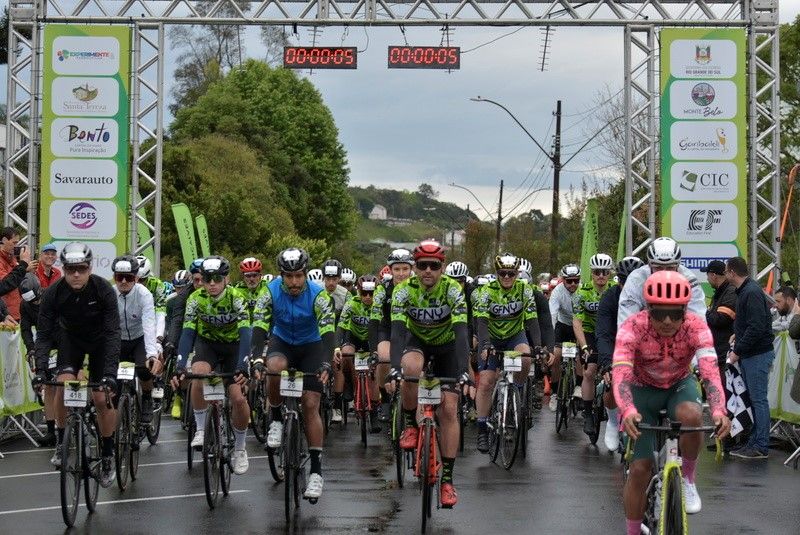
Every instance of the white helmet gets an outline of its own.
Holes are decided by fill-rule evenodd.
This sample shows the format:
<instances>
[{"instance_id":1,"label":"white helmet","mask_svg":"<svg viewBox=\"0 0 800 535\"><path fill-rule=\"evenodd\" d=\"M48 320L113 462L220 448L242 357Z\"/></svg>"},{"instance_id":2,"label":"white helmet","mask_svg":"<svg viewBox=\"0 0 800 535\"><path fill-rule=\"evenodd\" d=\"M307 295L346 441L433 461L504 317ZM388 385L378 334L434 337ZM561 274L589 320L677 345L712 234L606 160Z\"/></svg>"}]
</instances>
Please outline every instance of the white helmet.
<instances>
[{"instance_id":1,"label":"white helmet","mask_svg":"<svg viewBox=\"0 0 800 535\"><path fill-rule=\"evenodd\" d=\"M560 272L560 276L563 278L569 278L580 277L581 273L580 267L575 264L568 264L563 266Z\"/></svg>"},{"instance_id":2,"label":"white helmet","mask_svg":"<svg viewBox=\"0 0 800 535\"><path fill-rule=\"evenodd\" d=\"M520 258L519 261L520 261L519 270L528 274L528 275L532 275L532 264L528 260L524 258Z\"/></svg>"},{"instance_id":3,"label":"white helmet","mask_svg":"<svg viewBox=\"0 0 800 535\"><path fill-rule=\"evenodd\" d=\"M272 274L268 273L263 275L262 276L262 281L264 281L268 283L274 280L274 276Z\"/></svg>"},{"instance_id":4,"label":"white helmet","mask_svg":"<svg viewBox=\"0 0 800 535\"><path fill-rule=\"evenodd\" d=\"M474 278L468 275L466 278L466 282L468 285L472 285L474 282Z\"/></svg>"},{"instance_id":5,"label":"white helmet","mask_svg":"<svg viewBox=\"0 0 800 535\"><path fill-rule=\"evenodd\" d=\"M533 280L531 276L528 272L521 270L520 270L517 278L526 284L532 284Z\"/></svg>"},{"instance_id":6,"label":"white helmet","mask_svg":"<svg viewBox=\"0 0 800 535\"><path fill-rule=\"evenodd\" d=\"M487 284L490 282L486 276L484 275L479 275L475 280L475 281L478 286L482 286Z\"/></svg>"},{"instance_id":7,"label":"white helmet","mask_svg":"<svg viewBox=\"0 0 800 535\"><path fill-rule=\"evenodd\" d=\"M678 264L681 258L681 250L677 243L672 238L666 237L659 237L650 244L647 250L647 259L649 264L654 265L674 265Z\"/></svg>"},{"instance_id":8,"label":"white helmet","mask_svg":"<svg viewBox=\"0 0 800 535\"><path fill-rule=\"evenodd\" d=\"M457 278L461 278L468 277L469 273L468 268L465 263L459 261L455 261L448 264L445 269L445 274L452 277Z\"/></svg>"},{"instance_id":9,"label":"white helmet","mask_svg":"<svg viewBox=\"0 0 800 535\"><path fill-rule=\"evenodd\" d=\"M489 273L485 275L485 276L489 282L492 282L497 280L497 276L493 273Z\"/></svg>"},{"instance_id":10,"label":"white helmet","mask_svg":"<svg viewBox=\"0 0 800 535\"><path fill-rule=\"evenodd\" d=\"M356 283L356 274L352 269L348 268L343 268L341 274L341 281L344 283Z\"/></svg>"},{"instance_id":11,"label":"white helmet","mask_svg":"<svg viewBox=\"0 0 800 535\"><path fill-rule=\"evenodd\" d=\"M152 271L152 265L149 259L142 255L140 255L135 257L139 263L139 267L137 275L139 279L146 279L151 275Z\"/></svg>"},{"instance_id":12,"label":"white helmet","mask_svg":"<svg viewBox=\"0 0 800 535\"><path fill-rule=\"evenodd\" d=\"M323 282L323 273L321 269L310 269L307 274L307 279L310 281L319 282Z\"/></svg>"},{"instance_id":13,"label":"white helmet","mask_svg":"<svg viewBox=\"0 0 800 535\"><path fill-rule=\"evenodd\" d=\"M589 261L589 266L591 270L610 270L613 265L613 259L608 255L603 253L599 253L592 256Z\"/></svg>"},{"instance_id":14,"label":"white helmet","mask_svg":"<svg viewBox=\"0 0 800 535\"><path fill-rule=\"evenodd\" d=\"M386 272L388 273L384 273L381 278L382 282L387 282L392 280L393 276L391 272Z\"/></svg>"}]
</instances>

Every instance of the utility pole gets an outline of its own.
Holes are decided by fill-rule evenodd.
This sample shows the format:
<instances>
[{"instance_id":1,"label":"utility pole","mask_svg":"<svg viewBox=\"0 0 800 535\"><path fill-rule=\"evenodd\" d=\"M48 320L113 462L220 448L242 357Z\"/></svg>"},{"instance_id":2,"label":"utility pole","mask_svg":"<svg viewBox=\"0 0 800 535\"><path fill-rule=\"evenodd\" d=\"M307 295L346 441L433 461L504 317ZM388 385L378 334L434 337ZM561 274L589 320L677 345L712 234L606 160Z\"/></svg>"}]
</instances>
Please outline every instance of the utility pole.
<instances>
[{"instance_id":1,"label":"utility pole","mask_svg":"<svg viewBox=\"0 0 800 535\"><path fill-rule=\"evenodd\" d=\"M551 240L550 261L551 273L557 273L559 269L558 262L558 240L559 218L559 202L561 159L561 100L558 99L556 111L556 125L554 151L552 158L553 168L553 192L551 222Z\"/></svg>"},{"instance_id":2,"label":"utility pole","mask_svg":"<svg viewBox=\"0 0 800 535\"><path fill-rule=\"evenodd\" d=\"M495 255L499 255L499 250L501 238L502 220L502 212L503 192L504 182L502 179L500 182L499 200L498 205L498 210L496 222L495 250Z\"/></svg>"}]
</instances>

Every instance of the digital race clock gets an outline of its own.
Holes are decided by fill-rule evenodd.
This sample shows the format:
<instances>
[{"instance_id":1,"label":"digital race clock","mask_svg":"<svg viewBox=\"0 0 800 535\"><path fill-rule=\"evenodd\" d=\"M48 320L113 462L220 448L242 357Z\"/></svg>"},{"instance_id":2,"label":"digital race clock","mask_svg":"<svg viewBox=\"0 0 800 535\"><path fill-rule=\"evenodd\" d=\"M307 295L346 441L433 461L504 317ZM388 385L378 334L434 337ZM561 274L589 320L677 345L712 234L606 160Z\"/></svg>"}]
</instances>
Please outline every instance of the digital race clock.
<instances>
[{"instance_id":1,"label":"digital race clock","mask_svg":"<svg viewBox=\"0 0 800 535\"><path fill-rule=\"evenodd\" d=\"M417 69L460 69L460 47L436 47L414 46L388 46L388 68Z\"/></svg>"},{"instance_id":2,"label":"digital race clock","mask_svg":"<svg viewBox=\"0 0 800 535\"><path fill-rule=\"evenodd\" d=\"M357 69L357 47L306 47L284 46L283 64L285 68L300 69L312 68L323 69Z\"/></svg>"}]
</instances>

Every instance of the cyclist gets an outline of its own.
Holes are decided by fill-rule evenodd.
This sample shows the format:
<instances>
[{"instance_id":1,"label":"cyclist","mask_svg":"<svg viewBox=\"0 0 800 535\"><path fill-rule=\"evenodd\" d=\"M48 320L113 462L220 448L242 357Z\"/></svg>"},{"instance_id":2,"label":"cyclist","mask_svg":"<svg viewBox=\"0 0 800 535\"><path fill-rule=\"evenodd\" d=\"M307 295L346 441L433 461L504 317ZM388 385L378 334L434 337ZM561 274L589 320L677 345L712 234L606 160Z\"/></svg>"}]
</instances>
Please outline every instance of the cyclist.
<instances>
[{"instance_id":1,"label":"cyclist","mask_svg":"<svg viewBox=\"0 0 800 535\"><path fill-rule=\"evenodd\" d=\"M646 489L652 473L653 432L639 432L636 424L641 421L656 426L660 409L666 409L671 420L680 422L685 426L702 426L702 402L698 382L689 367L694 357L697 361L714 423L718 428L718 438L724 438L730 430L711 332L703 318L687 310L692 291L691 283L681 274L670 271L660 271L649 277L643 287L647 309L631 316L620 326L613 355L613 391L620 411L625 432L636 441L629 473L623 493L628 535L639 535L646 504ZM680 439L686 513L700 512L701 502L695 483L695 471L703 433L685 433Z\"/></svg>"},{"instance_id":2,"label":"cyclist","mask_svg":"<svg viewBox=\"0 0 800 535\"><path fill-rule=\"evenodd\" d=\"M179 290L189 285L193 282L192 275L189 271L185 270L179 270L175 272L173 277L172 284L173 291L168 297L168 299L176 295Z\"/></svg>"},{"instance_id":3,"label":"cyclist","mask_svg":"<svg viewBox=\"0 0 800 535\"><path fill-rule=\"evenodd\" d=\"M357 278L355 273L352 269L348 268L343 268L341 278L341 285L351 293L351 294L355 294L355 283Z\"/></svg>"},{"instance_id":4,"label":"cyclist","mask_svg":"<svg viewBox=\"0 0 800 535\"><path fill-rule=\"evenodd\" d=\"M323 279L325 290L333 298L336 315L337 323L347 300L351 297L349 294L350 290L340 285L343 268L340 261L333 259L327 259L322 267Z\"/></svg>"},{"instance_id":5,"label":"cyclist","mask_svg":"<svg viewBox=\"0 0 800 535\"><path fill-rule=\"evenodd\" d=\"M358 295L352 297L346 302L341 315L337 333L340 346L343 352L350 353L368 351L372 349L369 339L369 325L374 293L378 284L378 279L372 275L363 275L358 279L357 284ZM373 381L370 396L374 404L370 409L371 415L371 433L377 433L381 431L377 406L381 399L377 383ZM357 383L352 360L348 359L337 363L341 368L352 372L353 384ZM343 376L341 384L335 384L335 389L340 397L344 385Z\"/></svg>"},{"instance_id":6,"label":"cyclist","mask_svg":"<svg viewBox=\"0 0 800 535\"><path fill-rule=\"evenodd\" d=\"M245 443L250 411L241 387L247 382L249 371L247 359L250 350L251 332L249 317L245 302L240 293L228 284L230 268L228 260L220 256L211 256L204 259L201 266L201 274L204 287L192 293L187 300L184 321L177 352L178 361L172 381L173 388L177 391L185 373L189 354L194 350L192 373L207 375L219 367L223 373L234 373L233 381L228 384L228 392L231 404L231 419L235 442L232 458L234 474L244 474L249 466ZM197 431L191 443L194 448L203 447L207 404L203 396L203 380L196 380L191 393Z\"/></svg>"},{"instance_id":7,"label":"cyclist","mask_svg":"<svg viewBox=\"0 0 800 535\"><path fill-rule=\"evenodd\" d=\"M322 475L323 426L319 411L322 386L328 380L331 370L330 361L334 351L335 340L333 300L323 288L315 282L306 280L310 259L305 249L289 248L279 253L277 262L281 276L272 281L259 296L254 315L253 342L253 366L258 380L264 367L263 351L266 335L271 333L266 356L266 367L269 372L276 373L292 368L305 373L316 373L318 378L305 379L303 383L304 390L301 400L310 460L310 473L304 495L307 499L317 499L321 496L324 482ZM281 410L280 377L269 376L268 393L271 419L267 440L268 448L280 448L282 441L283 428Z\"/></svg>"},{"instance_id":8,"label":"cyclist","mask_svg":"<svg viewBox=\"0 0 800 535\"><path fill-rule=\"evenodd\" d=\"M445 275L449 276L457 281L464 291L467 310L467 318L468 338L470 350L470 365L468 369L470 376L470 380L477 385L476 376L479 372L477 357L475 352L478 342L475 332L475 323L473 311L473 305L476 294L477 296L476 286L469 282L469 273L468 266L462 262L455 261L448 264L445 268ZM475 386L470 388L470 397L474 400L476 393ZM476 418L477 412L473 412Z\"/></svg>"},{"instance_id":9,"label":"cyclist","mask_svg":"<svg viewBox=\"0 0 800 535\"><path fill-rule=\"evenodd\" d=\"M594 430L594 416L592 410L592 406L595 395L595 386L594 381L597 370L597 347L595 335L595 319L601 297L608 287L613 261L609 254L597 253L590 258L589 265L591 272L591 281L582 285L576 293L573 308L573 328L583 363L582 393L584 420L584 432L590 436Z\"/></svg>"},{"instance_id":10,"label":"cyclist","mask_svg":"<svg viewBox=\"0 0 800 535\"><path fill-rule=\"evenodd\" d=\"M533 267L530 261L524 258L520 258L520 262L519 271L522 273L526 273L528 277L532 278Z\"/></svg>"},{"instance_id":11,"label":"cyclist","mask_svg":"<svg viewBox=\"0 0 800 535\"><path fill-rule=\"evenodd\" d=\"M92 273L92 251L84 243L72 242L64 246L60 254L65 276L49 287L42 295L35 342L36 374L34 382L38 385L45 381L51 349L58 348L55 374L58 381L74 380L83 366L85 355L89 357L89 381L102 383L107 391L115 391L120 348L120 322L115 293L109 282L100 276ZM116 427L116 410L107 408L105 394L97 390L93 395L101 438L102 453L100 483L106 489L115 479L113 454L114 442L113 434ZM66 413L63 401L62 388L58 388L55 397L57 438L59 444L63 439ZM57 447L51 462L58 467L61 463L61 450Z\"/></svg>"},{"instance_id":12,"label":"cyclist","mask_svg":"<svg viewBox=\"0 0 800 535\"><path fill-rule=\"evenodd\" d=\"M153 374L158 375L161 370L161 362L159 358L162 349L156 341L155 310L152 296L146 288L137 282L138 264L137 259L129 254L115 258L112 264L120 323L121 340L120 361L135 363L137 376L140 382L142 392L141 423L148 424L152 421L153 409L152 391L153 387Z\"/></svg>"},{"instance_id":13,"label":"cyclist","mask_svg":"<svg viewBox=\"0 0 800 535\"><path fill-rule=\"evenodd\" d=\"M497 377L498 361L491 349L502 351L517 351L529 354L531 350L528 340L532 339L535 346L541 346L541 336L537 319L537 309L532 286L518 280L520 265L520 259L509 253L504 253L495 257L496 280L480 288L477 294L475 304L476 329L478 338L480 379L476 401L478 418L478 426L477 449L482 453L489 452L489 439L487 421L489 414L492 394ZM514 373L514 383L521 391L528 373L531 361L531 357L522 357L522 371Z\"/></svg>"},{"instance_id":14,"label":"cyclist","mask_svg":"<svg viewBox=\"0 0 800 535\"><path fill-rule=\"evenodd\" d=\"M551 374L551 391L557 394L561 373L561 345L565 342L576 343L576 339L573 324L573 312L575 295L580 283L581 269L575 264L566 264L560 271L561 282L551 289L551 293L549 301L549 307L554 329L554 352L549 358L547 364ZM574 397L582 397L582 392L580 380L581 376L577 375ZM551 411L555 411L557 406L557 395L552 395L548 404Z\"/></svg>"},{"instance_id":15,"label":"cyclist","mask_svg":"<svg viewBox=\"0 0 800 535\"><path fill-rule=\"evenodd\" d=\"M406 249L395 249L388 255L387 262L392 274L392 279L388 281L381 281L376 288L373 298L370 316L369 333L370 347L377 347L379 360L385 362L377 364L376 377L384 377L388 374L390 366L386 363L390 358L391 324L391 299L395 287L412 276L412 270L414 263L412 253ZM388 422L391 412L389 405L390 397L382 384L380 388L382 402L379 415L379 420Z\"/></svg>"},{"instance_id":16,"label":"cyclist","mask_svg":"<svg viewBox=\"0 0 800 535\"><path fill-rule=\"evenodd\" d=\"M391 280L392 279L392 275L391 270L389 265L384 265L381 269L378 276L381 282L387 282Z\"/></svg>"},{"instance_id":17,"label":"cyclist","mask_svg":"<svg viewBox=\"0 0 800 535\"><path fill-rule=\"evenodd\" d=\"M160 342L163 339L166 327L166 299L172 292L172 287L170 283L162 280L152 274L152 265L150 260L146 256L140 255L135 257L139 265L138 278L140 283L146 287L151 293L153 297L156 313L156 333Z\"/></svg>"},{"instance_id":18,"label":"cyclist","mask_svg":"<svg viewBox=\"0 0 800 535\"><path fill-rule=\"evenodd\" d=\"M596 318L595 331L597 347L598 368L603 375L607 385L610 385L610 371L617 330L617 316L619 299L623 288L630 273L644 265L643 261L636 257L628 256L619 261L615 269L618 284L610 286L603 294L600 300ZM613 397L613 393L607 390L604 400L608 418L604 438L605 445L609 451L616 451L619 446L619 421L617 407Z\"/></svg>"},{"instance_id":19,"label":"cyclist","mask_svg":"<svg viewBox=\"0 0 800 535\"><path fill-rule=\"evenodd\" d=\"M419 377L428 361L434 360L433 373L437 376L458 378L463 385L468 382L467 367L469 346L464 292L454 280L443 275L444 251L438 242L426 239L413 250L416 276L400 283L392 294L391 358L392 370L387 380L387 391L392 392L403 374L413 377ZM441 448L443 469L441 483L441 505L449 509L457 503L457 494L453 484L453 468L458 447L460 430L457 415L458 396L453 390L443 391L441 404L438 409L438 416L441 427ZM400 438L400 447L408 450L416 448L419 431L416 418L417 402L417 384L408 382L401 383L403 412L405 428Z\"/></svg>"},{"instance_id":20,"label":"cyclist","mask_svg":"<svg viewBox=\"0 0 800 535\"><path fill-rule=\"evenodd\" d=\"M267 284L261 280L262 274L262 262L258 259L254 257L247 257L242 260L239 265L239 269L243 280L235 286L246 300L248 310L251 320L257 297Z\"/></svg>"},{"instance_id":21,"label":"cyclist","mask_svg":"<svg viewBox=\"0 0 800 535\"><path fill-rule=\"evenodd\" d=\"M632 272L628 277L620 297L617 322L618 327L630 316L646 308L646 304L643 297L643 288L648 277L653 273L664 270L680 272L689 282L692 289L691 299L687 309L705 320L706 312L705 294L698 280L692 271L680 264L681 254L680 246L670 237L660 237L653 241L647 249L647 260L648 264Z\"/></svg>"}]
</instances>

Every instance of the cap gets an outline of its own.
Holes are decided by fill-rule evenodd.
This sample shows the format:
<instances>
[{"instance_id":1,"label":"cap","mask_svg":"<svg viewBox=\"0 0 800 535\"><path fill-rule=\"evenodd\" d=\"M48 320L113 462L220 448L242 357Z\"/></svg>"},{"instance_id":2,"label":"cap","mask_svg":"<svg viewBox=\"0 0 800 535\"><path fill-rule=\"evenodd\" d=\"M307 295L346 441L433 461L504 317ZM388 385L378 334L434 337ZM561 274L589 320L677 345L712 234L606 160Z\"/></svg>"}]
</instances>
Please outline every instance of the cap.
<instances>
[{"instance_id":1,"label":"cap","mask_svg":"<svg viewBox=\"0 0 800 535\"><path fill-rule=\"evenodd\" d=\"M712 273L718 275L724 275L725 273L726 266L724 262L720 260L713 260L708 263L706 267L701 268L700 271L706 273Z\"/></svg>"},{"instance_id":2,"label":"cap","mask_svg":"<svg viewBox=\"0 0 800 535\"><path fill-rule=\"evenodd\" d=\"M42 252L50 251L57 252L57 248L54 243L49 243L42 246L41 251Z\"/></svg>"}]
</instances>

